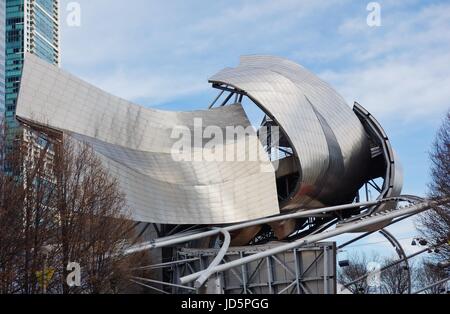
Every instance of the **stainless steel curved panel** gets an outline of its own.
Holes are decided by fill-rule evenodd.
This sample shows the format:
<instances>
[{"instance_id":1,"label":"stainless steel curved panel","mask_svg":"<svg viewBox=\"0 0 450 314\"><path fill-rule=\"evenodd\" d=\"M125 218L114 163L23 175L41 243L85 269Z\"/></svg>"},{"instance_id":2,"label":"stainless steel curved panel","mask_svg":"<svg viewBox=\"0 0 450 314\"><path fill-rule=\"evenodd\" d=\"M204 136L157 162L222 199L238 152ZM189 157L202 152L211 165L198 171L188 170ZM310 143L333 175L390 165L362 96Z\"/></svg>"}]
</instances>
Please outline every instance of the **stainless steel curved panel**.
<instances>
[{"instance_id":1,"label":"stainless steel curved panel","mask_svg":"<svg viewBox=\"0 0 450 314\"><path fill-rule=\"evenodd\" d=\"M403 185L403 171L400 160L393 149L389 139L386 133L381 125L374 116L369 113L365 108L358 103L354 103L353 110L363 122L366 126L367 131L373 142L381 149L382 153L381 157L382 157L384 173L381 174L384 180L381 192L377 199L380 199L399 196L401 193ZM391 202L382 205L377 208L378 211L394 209L397 203ZM372 164L380 161L371 160ZM366 178L370 180L374 178Z\"/></svg>"},{"instance_id":2,"label":"stainless steel curved panel","mask_svg":"<svg viewBox=\"0 0 450 314\"><path fill-rule=\"evenodd\" d=\"M220 142L215 148L226 152L236 150L236 159L229 161L209 161L205 160L175 161L171 154L174 143L180 139L172 136L172 131L177 129L187 131L191 134L195 131L203 132L208 125L224 132L227 126L247 128L250 124L242 107L238 104L210 110L187 112L172 112L143 108L107 93L27 53L24 66L16 114L20 119L59 130L76 141L89 143L112 174L117 178L126 198L133 219L139 221L174 224L216 224L243 221L279 213L274 170L265 153L252 162L248 154L263 149L255 134L243 134L232 140ZM211 149L206 147L204 139L199 142L190 142L192 153L204 152ZM201 118L202 125L198 126L193 121Z\"/></svg>"},{"instance_id":3,"label":"stainless steel curved panel","mask_svg":"<svg viewBox=\"0 0 450 314\"><path fill-rule=\"evenodd\" d=\"M259 106L278 123L289 139L299 160L301 171L300 183L288 204L284 204L284 209L306 206L313 207L351 201L366 177L365 167L369 161L369 149L367 137L361 123L340 95L335 92L329 85L301 66L285 59L269 56L247 56L241 58L240 64L235 68L226 68L210 78L210 83L225 84L244 91Z\"/></svg>"},{"instance_id":4,"label":"stainless steel curved panel","mask_svg":"<svg viewBox=\"0 0 450 314\"><path fill-rule=\"evenodd\" d=\"M144 108L109 94L27 53L25 60L16 114L20 119L59 130L76 141L88 143L113 175L117 177L126 197L133 219L140 221L175 224L218 224L249 220L279 213L275 175L273 167L265 154L253 161L248 158L263 149L255 134L243 134L232 140L219 143L219 149L228 152L237 150L236 159L227 161L209 161L203 160L177 161L172 158L171 152L178 138L171 136L174 130L191 134L212 125L225 135L228 126L247 128L250 124L241 104L236 104L213 109L188 112L171 112ZM296 163L290 168L299 170L300 178L290 199L282 204L283 209L303 209L351 202L362 184L371 178L367 170L373 166L369 141L373 141L373 134L368 133L358 115L366 115L363 110L353 112L340 95L318 77L291 61L276 57L264 56L242 57L239 67L224 69L210 79L211 83L224 84L242 91L270 116L282 129L294 151ZM398 195L401 190L401 172L387 137L378 122L367 113L369 123L377 130L386 163L385 186L382 194L386 197ZM211 151L204 138L198 143L194 141L188 145L194 153ZM200 127L194 121L199 118L203 121Z\"/></svg>"}]
</instances>

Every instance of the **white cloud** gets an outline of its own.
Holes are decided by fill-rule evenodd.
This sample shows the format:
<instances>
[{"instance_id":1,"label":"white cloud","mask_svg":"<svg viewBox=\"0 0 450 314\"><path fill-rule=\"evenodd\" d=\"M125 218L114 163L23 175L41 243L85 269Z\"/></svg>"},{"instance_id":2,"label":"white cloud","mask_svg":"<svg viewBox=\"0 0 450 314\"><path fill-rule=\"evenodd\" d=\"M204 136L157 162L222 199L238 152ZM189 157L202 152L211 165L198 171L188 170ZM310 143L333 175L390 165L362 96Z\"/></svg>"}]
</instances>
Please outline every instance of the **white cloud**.
<instances>
[{"instance_id":1,"label":"white cloud","mask_svg":"<svg viewBox=\"0 0 450 314\"><path fill-rule=\"evenodd\" d=\"M450 73L450 52L449 55L418 58L413 61L400 59L369 62L365 68L355 69L344 73L332 72L326 72L322 74L325 79L331 81L351 105L355 99L377 117L394 117L398 121L415 121L439 115L450 106L450 77L445 72Z\"/></svg>"},{"instance_id":2,"label":"white cloud","mask_svg":"<svg viewBox=\"0 0 450 314\"><path fill-rule=\"evenodd\" d=\"M411 121L434 117L449 107L450 37L450 4L430 5L422 9L409 9L415 1L400 4L394 1L382 1L382 28L370 28L365 24L367 12L364 3L329 1L324 2L287 0L275 1L258 1L250 0L231 5L227 1L203 2L133 0L133 6L124 6L119 2L107 0L80 0L82 11L82 28L67 27L63 22L62 33L63 67L111 92L132 100L138 98L158 103L198 95L206 86L207 77L223 67L237 63L239 55L250 53L262 53L277 54L293 58L301 63L308 62L351 103L356 99L378 116L398 115L397 118ZM63 9L68 0L62 2Z\"/></svg>"},{"instance_id":3,"label":"white cloud","mask_svg":"<svg viewBox=\"0 0 450 314\"><path fill-rule=\"evenodd\" d=\"M335 71L324 71L321 76L330 81L342 93L350 104L355 100L359 102L375 115L382 118L393 117L398 121L414 122L419 120L436 119L450 107L450 52L450 4L445 4L429 6L417 11L406 10L385 12L383 16L383 26L377 30L365 26L362 18L350 18L343 22L339 28L339 33L354 43L353 50L351 54L352 62L348 67Z\"/></svg>"},{"instance_id":4,"label":"white cloud","mask_svg":"<svg viewBox=\"0 0 450 314\"><path fill-rule=\"evenodd\" d=\"M137 100L141 101L143 105L147 104L158 105L177 99L181 99L185 96L202 92L210 88L206 81L199 81L196 76L183 75L174 77L168 74L135 73L128 71L118 70L104 77L87 77L86 79L96 86L104 90L113 92L117 96L121 97L128 100Z\"/></svg>"},{"instance_id":5,"label":"white cloud","mask_svg":"<svg viewBox=\"0 0 450 314\"><path fill-rule=\"evenodd\" d=\"M281 0L276 2L255 0L245 1L231 5L228 1L200 2L173 1L169 2L134 0L133 6L123 6L120 2L101 0L92 1L80 0L82 12L81 27L69 27L63 22L62 35L63 67L112 93L131 100L140 99L147 99L153 104L175 100L197 95L208 86L207 78L223 67L237 62L239 56L248 53L275 53L292 44L290 38L303 19L312 17L335 5L337 1L318 2L310 1ZM63 9L68 0L62 2Z\"/></svg>"}]
</instances>

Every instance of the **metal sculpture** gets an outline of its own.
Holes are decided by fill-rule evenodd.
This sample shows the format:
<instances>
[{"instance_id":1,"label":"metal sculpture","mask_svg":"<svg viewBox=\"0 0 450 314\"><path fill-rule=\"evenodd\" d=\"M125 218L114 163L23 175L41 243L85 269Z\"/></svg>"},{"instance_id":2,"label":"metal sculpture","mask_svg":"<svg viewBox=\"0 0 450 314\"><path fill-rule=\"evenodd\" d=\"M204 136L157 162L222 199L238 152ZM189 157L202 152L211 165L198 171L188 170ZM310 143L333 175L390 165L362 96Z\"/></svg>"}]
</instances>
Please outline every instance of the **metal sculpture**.
<instances>
[{"instance_id":1,"label":"metal sculpture","mask_svg":"<svg viewBox=\"0 0 450 314\"><path fill-rule=\"evenodd\" d=\"M154 224L160 238L130 246L128 253L171 246L206 239L206 248L212 240L222 235L224 241L209 265L203 269L179 278L180 283L162 283L170 286L192 290L202 287L211 275L241 265L311 244L347 232L365 232L362 237L380 229L400 253L401 260L407 263L407 258L396 240L382 228L404 218L430 208L430 202L411 196L400 196L402 185L402 170L384 130L374 117L357 102L351 110L340 95L326 83L300 65L282 58L270 56L245 56L237 67L224 69L210 78L211 87L221 90L208 109L188 112L172 112L145 108L109 94L27 53L25 59L17 106L17 120L31 127L48 130L90 145L110 173L116 177L125 195L132 219L140 223ZM220 265L230 246L264 243L282 239L287 243ZM244 101L250 101L262 111L264 119L254 132L243 106ZM216 134L226 134L230 130L245 130L210 144ZM378 195L370 200L368 186L377 191ZM232 158L204 158L213 152L219 152L219 156ZM398 209L397 202L408 202L408 207ZM366 200L361 202L360 191L365 188ZM188 142L180 142L180 135L186 135ZM134 282L148 286L134 277ZM179 154L180 146L188 151ZM195 132L201 133L199 141ZM161 263L162 267L173 264Z\"/></svg>"}]
</instances>

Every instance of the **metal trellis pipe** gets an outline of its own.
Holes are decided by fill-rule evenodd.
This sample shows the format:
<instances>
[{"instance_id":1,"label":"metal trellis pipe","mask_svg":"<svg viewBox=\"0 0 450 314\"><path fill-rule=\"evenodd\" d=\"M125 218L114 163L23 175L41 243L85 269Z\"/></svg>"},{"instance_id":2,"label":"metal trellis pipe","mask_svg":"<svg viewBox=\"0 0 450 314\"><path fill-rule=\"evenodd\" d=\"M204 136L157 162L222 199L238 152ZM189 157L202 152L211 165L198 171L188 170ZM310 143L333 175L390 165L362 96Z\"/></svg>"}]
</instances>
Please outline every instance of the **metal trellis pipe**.
<instances>
[{"instance_id":1,"label":"metal trellis pipe","mask_svg":"<svg viewBox=\"0 0 450 314\"><path fill-rule=\"evenodd\" d=\"M244 257L240 259L216 266L214 269L215 272L219 272L248 263L255 261L262 258L280 253L302 246L320 241L325 239L373 225L401 216L416 212L419 212L427 209L431 206L431 202L425 202L405 208L396 210L388 214L371 217L361 221L347 224L335 229L303 238L293 242L278 246L269 250ZM185 284L194 281L204 272L202 271L180 278L180 283Z\"/></svg>"}]
</instances>

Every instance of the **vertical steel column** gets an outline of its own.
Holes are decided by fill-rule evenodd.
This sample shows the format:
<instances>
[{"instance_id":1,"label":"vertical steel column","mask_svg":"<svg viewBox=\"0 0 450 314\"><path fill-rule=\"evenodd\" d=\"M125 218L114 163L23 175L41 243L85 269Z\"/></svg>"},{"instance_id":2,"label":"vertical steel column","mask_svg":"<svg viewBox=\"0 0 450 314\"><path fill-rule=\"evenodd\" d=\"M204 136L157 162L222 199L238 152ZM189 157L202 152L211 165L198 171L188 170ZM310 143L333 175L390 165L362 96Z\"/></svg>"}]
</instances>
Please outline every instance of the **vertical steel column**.
<instances>
[{"instance_id":1,"label":"vertical steel column","mask_svg":"<svg viewBox=\"0 0 450 314\"><path fill-rule=\"evenodd\" d=\"M323 259L324 267L324 294L329 294L328 287L328 247L326 246L324 246L324 255Z\"/></svg>"},{"instance_id":2,"label":"vertical steel column","mask_svg":"<svg viewBox=\"0 0 450 314\"><path fill-rule=\"evenodd\" d=\"M175 267L175 276L176 278L175 282L179 282L180 278L180 266L176 264L173 266L171 267ZM176 254L177 256L177 260L180 260L180 256L177 252ZM175 289L174 287L175 293L178 293L178 289Z\"/></svg>"},{"instance_id":3,"label":"vertical steel column","mask_svg":"<svg viewBox=\"0 0 450 314\"><path fill-rule=\"evenodd\" d=\"M272 268L271 259L270 257L266 257L267 274L268 278L269 292L271 295L273 292L272 285L273 279Z\"/></svg>"},{"instance_id":4,"label":"vertical steel column","mask_svg":"<svg viewBox=\"0 0 450 314\"><path fill-rule=\"evenodd\" d=\"M296 248L294 248L293 251L294 256L295 270L296 282L296 286L297 294L300 294L300 287L299 280L300 272L299 268L300 266L298 261L298 257L297 255L298 253Z\"/></svg>"},{"instance_id":5,"label":"vertical steel column","mask_svg":"<svg viewBox=\"0 0 450 314\"><path fill-rule=\"evenodd\" d=\"M247 273L246 264L242 264L241 266L242 280L244 290L244 294L247 294ZM243 257L243 252L241 252L239 253L241 260Z\"/></svg>"}]
</instances>

